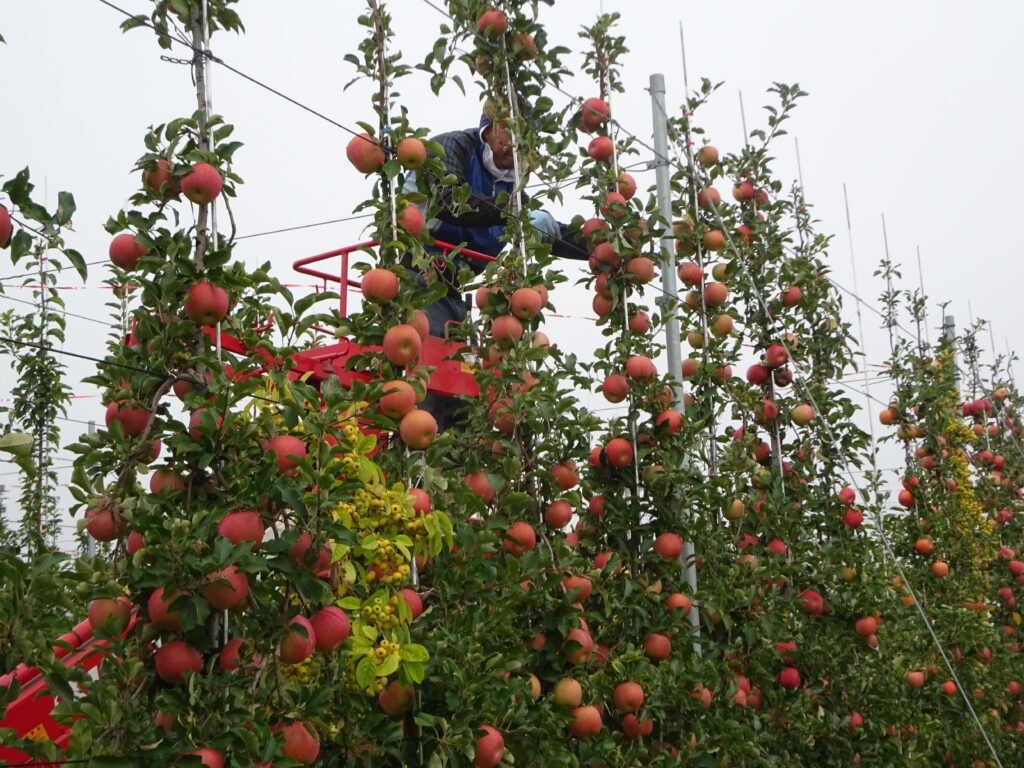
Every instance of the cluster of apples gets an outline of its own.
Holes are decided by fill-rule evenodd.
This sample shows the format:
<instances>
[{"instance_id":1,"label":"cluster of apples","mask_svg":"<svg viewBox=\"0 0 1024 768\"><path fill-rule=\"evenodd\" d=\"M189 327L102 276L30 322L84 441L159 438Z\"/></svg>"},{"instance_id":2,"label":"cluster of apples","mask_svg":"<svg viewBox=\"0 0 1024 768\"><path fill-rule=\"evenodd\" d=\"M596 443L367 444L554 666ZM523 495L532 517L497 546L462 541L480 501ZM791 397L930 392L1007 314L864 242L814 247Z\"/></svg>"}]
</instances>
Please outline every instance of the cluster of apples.
<instances>
[{"instance_id":1,"label":"cluster of apples","mask_svg":"<svg viewBox=\"0 0 1024 768\"><path fill-rule=\"evenodd\" d=\"M212 202L220 195L223 188L223 178L219 170L211 164L203 162L193 164L182 174L165 159L158 159L154 167L143 171L143 185L149 195L160 203L183 196L197 205L205 205ZM199 281L191 286L186 292L182 308L185 315L194 322L201 325L215 325L226 317L230 303L227 290L208 281ZM115 236L110 244L108 253L111 263L128 273L137 269L141 260L150 252L150 248L141 242L138 235L130 232L124 232Z\"/></svg>"}]
</instances>

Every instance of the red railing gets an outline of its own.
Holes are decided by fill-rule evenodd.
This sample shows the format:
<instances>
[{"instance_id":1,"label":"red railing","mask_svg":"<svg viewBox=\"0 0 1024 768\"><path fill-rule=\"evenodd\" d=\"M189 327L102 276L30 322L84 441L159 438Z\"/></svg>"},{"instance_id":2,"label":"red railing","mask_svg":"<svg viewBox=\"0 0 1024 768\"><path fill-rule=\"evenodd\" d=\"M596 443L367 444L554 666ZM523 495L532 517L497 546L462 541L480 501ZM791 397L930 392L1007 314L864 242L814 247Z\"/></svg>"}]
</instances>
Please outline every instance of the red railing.
<instances>
[{"instance_id":1,"label":"red railing","mask_svg":"<svg viewBox=\"0 0 1024 768\"><path fill-rule=\"evenodd\" d=\"M339 316L347 316L347 289L350 287L359 289L362 283L349 277L350 254L356 251L366 251L379 245L379 241L367 241L313 256L303 258L293 262L293 267L297 272L315 277L326 283L331 281L340 285ZM332 259L340 256L340 268L337 275L309 267L308 265ZM457 252L473 260L486 262L495 261L494 257L464 248ZM459 246L435 240L435 245L446 254L458 250ZM444 264L439 259L436 263L439 268L443 268Z\"/></svg>"}]
</instances>

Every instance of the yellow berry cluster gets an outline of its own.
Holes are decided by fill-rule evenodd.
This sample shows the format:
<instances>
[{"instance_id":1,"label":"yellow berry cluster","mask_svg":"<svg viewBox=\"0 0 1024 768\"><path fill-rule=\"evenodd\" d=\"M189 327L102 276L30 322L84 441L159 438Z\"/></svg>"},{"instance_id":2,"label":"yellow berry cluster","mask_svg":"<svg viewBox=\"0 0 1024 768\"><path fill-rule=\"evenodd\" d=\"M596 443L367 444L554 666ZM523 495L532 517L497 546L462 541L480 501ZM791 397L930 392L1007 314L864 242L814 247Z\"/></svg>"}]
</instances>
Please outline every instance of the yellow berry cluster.
<instances>
[{"instance_id":1,"label":"yellow berry cluster","mask_svg":"<svg viewBox=\"0 0 1024 768\"><path fill-rule=\"evenodd\" d=\"M399 596L391 595L386 601L381 597L376 597L363 607L361 616L367 623L382 630L394 628L401 623L398 613L398 604Z\"/></svg>"},{"instance_id":2,"label":"yellow berry cluster","mask_svg":"<svg viewBox=\"0 0 1024 768\"><path fill-rule=\"evenodd\" d=\"M316 685L314 684L319 678L318 661L314 654L297 664L291 665L287 668L287 674L293 679L303 683Z\"/></svg>"}]
</instances>

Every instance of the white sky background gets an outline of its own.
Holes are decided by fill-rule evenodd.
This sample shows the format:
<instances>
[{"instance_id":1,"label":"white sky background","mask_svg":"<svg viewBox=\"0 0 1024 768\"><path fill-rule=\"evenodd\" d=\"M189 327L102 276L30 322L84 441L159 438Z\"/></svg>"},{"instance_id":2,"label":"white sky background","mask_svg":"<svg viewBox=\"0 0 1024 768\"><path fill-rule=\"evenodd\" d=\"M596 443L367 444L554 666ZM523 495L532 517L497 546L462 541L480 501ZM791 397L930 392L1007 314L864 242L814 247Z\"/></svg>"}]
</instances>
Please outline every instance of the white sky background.
<instances>
[{"instance_id":1,"label":"white sky background","mask_svg":"<svg viewBox=\"0 0 1024 768\"><path fill-rule=\"evenodd\" d=\"M703 76L726 84L697 118L720 151L734 151L743 143L738 94L742 90L749 129L761 125L771 82L799 83L808 93L775 148L777 173L786 185L798 175L793 138L799 138L804 182L822 232L836 234L830 261L836 281L850 289L854 285L843 204L843 183L849 191L859 293L877 307L882 285L870 275L884 255L880 214L886 215L891 257L904 265L905 288L917 287L916 247L920 246L933 340L941 320L936 303L947 300L960 328L968 325L968 310L993 322L997 352L1024 349L1024 334L1018 323L1022 247L1016 233L1022 165L1018 136L1024 114L1019 47L1024 5L1016 2L811 2L689 2L604 0L604 11L623 13L618 29L631 51L623 63L627 93L613 98L613 113L626 129L650 142L651 108L646 88L652 71L666 74L670 112L684 101L678 22L684 21L691 87ZM119 32L120 15L94 0L37 0L5 4L0 19L0 73L4 86L0 174L10 176L27 165L50 207L59 189L73 191L79 207L70 241L89 261L106 258L109 237L101 226L140 185L132 172L147 126L191 113L196 105L187 67L162 62L152 32ZM216 66L213 70L213 108L237 127L234 137L247 145L236 154L236 169L246 181L234 206L240 236L344 217L368 194L369 184L344 159L349 134ZM346 125L372 118L366 86L342 90L354 73L341 57L354 50L367 30L354 22L366 5L358 0L247 0L238 5L246 35L216 34L211 49L228 63ZM240 241L235 256L251 264L273 261L282 282L310 283L289 269L295 259L359 241L363 234L358 221ZM450 86L436 99L420 74L398 83L411 120L435 133L477 124L480 102ZM419 63L432 45L443 16L420 0L391 0L400 47L410 63ZM541 19L552 41L578 51L584 43L576 33L601 11L598 1L559 0L555 8L542 7ZM586 320L550 318L546 330L555 342L585 358L603 340ZM105 330L96 323L70 317L67 349L101 357ZM107 290L65 291L67 310L104 321ZM552 295L559 314L591 316L591 294L582 287L562 287ZM879 364L888 356L888 342L875 314L864 313L868 360ZM75 400L68 417L102 423L104 410L95 396ZM578 78L563 87L581 98L597 94L595 85ZM89 365L68 359L72 383L91 372ZM101 286L107 267L90 267L89 286ZM0 465L0 484L18 482L11 465ZM0 375L0 397L7 397L13 383L10 372ZM589 211L568 199L560 218ZM146 13L150 3L120 0L126 10ZM572 283L582 273L575 262L562 262ZM7 296L29 299L32 295L5 282ZM67 442L85 426L65 422ZM654 183L653 173L635 173L641 186ZM94 395L92 388L75 383L75 395ZM61 284L81 284L69 270ZM596 409L608 405L598 396L588 399ZM187 59L188 52L178 47L167 54ZM0 308L19 307L0 296ZM552 90L556 105L567 98ZM20 271L3 267L3 278ZM578 53L567 60L577 70Z\"/></svg>"}]
</instances>

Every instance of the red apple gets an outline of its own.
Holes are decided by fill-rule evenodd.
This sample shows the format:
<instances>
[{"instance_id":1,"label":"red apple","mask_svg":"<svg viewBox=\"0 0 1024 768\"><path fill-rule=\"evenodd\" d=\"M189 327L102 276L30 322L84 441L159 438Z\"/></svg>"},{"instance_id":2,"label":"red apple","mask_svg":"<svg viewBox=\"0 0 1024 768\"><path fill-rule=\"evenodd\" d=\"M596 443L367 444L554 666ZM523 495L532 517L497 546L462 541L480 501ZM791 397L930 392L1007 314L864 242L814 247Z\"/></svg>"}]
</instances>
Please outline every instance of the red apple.
<instances>
[{"instance_id":1,"label":"red apple","mask_svg":"<svg viewBox=\"0 0 1024 768\"><path fill-rule=\"evenodd\" d=\"M415 238L419 236L425 227L425 220L424 215L421 209L415 205L410 203L403 206L397 217L397 224Z\"/></svg>"},{"instance_id":2,"label":"red apple","mask_svg":"<svg viewBox=\"0 0 1024 768\"><path fill-rule=\"evenodd\" d=\"M432 443L438 433L438 425L433 415L426 410L414 408L403 417L399 424L399 434L408 447L414 450L424 449Z\"/></svg>"},{"instance_id":3,"label":"red apple","mask_svg":"<svg viewBox=\"0 0 1024 768\"><path fill-rule=\"evenodd\" d=\"M663 634L655 633L650 633L644 637L643 642L644 653L650 658L654 660L659 661L667 659L671 652L671 643L669 637Z\"/></svg>"},{"instance_id":4,"label":"red apple","mask_svg":"<svg viewBox=\"0 0 1024 768\"><path fill-rule=\"evenodd\" d=\"M644 701L644 692L642 687L635 682L625 682L620 684L614 689L613 698L616 707L619 712L624 714L629 713L635 713L642 705Z\"/></svg>"},{"instance_id":5,"label":"red apple","mask_svg":"<svg viewBox=\"0 0 1024 768\"><path fill-rule=\"evenodd\" d=\"M368 271L363 275L361 282L361 290L364 298L378 304L385 304L391 301L397 296L399 289L399 280L397 275L389 269L376 268Z\"/></svg>"},{"instance_id":6,"label":"red apple","mask_svg":"<svg viewBox=\"0 0 1024 768\"><path fill-rule=\"evenodd\" d=\"M629 441L623 438L614 438L608 442L604 448L604 454L609 464L615 467L620 468L627 466L633 461L633 448Z\"/></svg>"},{"instance_id":7,"label":"red apple","mask_svg":"<svg viewBox=\"0 0 1024 768\"><path fill-rule=\"evenodd\" d=\"M499 10L491 9L481 14L477 21L477 29L480 34L486 37L497 38L505 34L508 26L508 20L504 13Z\"/></svg>"},{"instance_id":8,"label":"red apple","mask_svg":"<svg viewBox=\"0 0 1024 768\"><path fill-rule=\"evenodd\" d=\"M657 535L653 547L655 552L663 558L667 560L677 560L681 557L683 549L683 541L677 534L668 532Z\"/></svg>"},{"instance_id":9,"label":"red apple","mask_svg":"<svg viewBox=\"0 0 1024 768\"><path fill-rule=\"evenodd\" d=\"M316 762L320 746L314 728L301 721L296 721L287 725L280 723L271 726L271 733L284 733L284 743L282 747L282 752L284 756L303 764L310 765Z\"/></svg>"},{"instance_id":10,"label":"red apple","mask_svg":"<svg viewBox=\"0 0 1024 768\"><path fill-rule=\"evenodd\" d=\"M144 170L142 177L144 186L159 194L163 199L176 198L180 191L180 185L175 180L169 162L164 159L157 159L156 168Z\"/></svg>"},{"instance_id":11,"label":"red apple","mask_svg":"<svg viewBox=\"0 0 1024 768\"><path fill-rule=\"evenodd\" d=\"M419 358L421 351L421 341L418 331L410 324L399 324L391 327L385 332L382 345L384 357L394 365L404 367L413 363Z\"/></svg>"},{"instance_id":12,"label":"red apple","mask_svg":"<svg viewBox=\"0 0 1024 768\"><path fill-rule=\"evenodd\" d=\"M324 608L319 611L310 618L310 624L314 630L316 651L324 652L332 652L341 646L349 636L350 630L350 623L348 617L340 607L332 605Z\"/></svg>"},{"instance_id":13,"label":"red apple","mask_svg":"<svg viewBox=\"0 0 1024 768\"><path fill-rule=\"evenodd\" d=\"M573 736L579 738L594 735L600 732L602 725L601 712L596 706L578 706L573 711L573 718L568 725L569 729Z\"/></svg>"},{"instance_id":14,"label":"red apple","mask_svg":"<svg viewBox=\"0 0 1024 768\"><path fill-rule=\"evenodd\" d=\"M536 532L530 524L522 521L514 522L506 532L504 542L505 549L516 557L520 556L524 553L535 548L537 541Z\"/></svg>"},{"instance_id":15,"label":"red apple","mask_svg":"<svg viewBox=\"0 0 1024 768\"><path fill-rule=\"evenodd\" d=\"M235 671L251 672L257 670L259 663L259 658L255 655L252 642L242 637L235 637L224 644L218 656L218 665L221 670L226 672ZM243 648L246 649L245 656L248 661L242 664Z\"/></svg>"},{"instance_id":16,"label":"red apple","mask_svg":"<svg viewBox=\"0 0 1024 768\"><path fill-rule=\"evenodd\" d=\"M100 598L92 601L88 608L88 618L91 626L95 629L103 628L108 617L114 616L116 620L112 622L113 631L120 633L126 628L131 617L132 603L125 598L121 597L117 599Z\"/></svg>"},{"instance_id":17,"label":"red apple","mask_svg":"<svg viewBox=\"0 0 1024 768\"><path fill-rule=\"evenodd\" d=\"M607 161L614 155L614 144L610 138L606 136L598 136L592 140L588 146L587 152L590 157L597 161Z\"/></svg>"},{"instance_id":18,"label":"red apple","mask_svg":"<svg viewBox=\"0 0 1024 768\"><path fill-rule=\"evenodd\" d=\"M527 320L532 318L539 314L543 306L541 294L533 288L526 287L517 289L513 292L509 300L512 313L518 318L522 320Z\"/></svg>"},{"instance_id":19,"label":"red apple","mask_svg":"<svg viewBox=\"0 0 1024 768\"><path fill-rule=\"evenodd\" d=\"M791 690L797 689L800 685L800 676L798 670L792 667L785 667L779 672L778 681L780 685Z\"/></svg>"},{"instance_id":20,"label":"red apple","mask_svg":"<svg viewBox=\"0 0 1024 768\"><path fill-rule=\"evenodd\" d=\"M396 147L396 156L402 166L407 170L417 170L425 164L427 156L427 152L424 143L420 139L412 137L408 137L400 140Z\"/></svg>"},{"instance_id":21,"label":"red apple","mask_svg":"<svg viewBox=\"0 0 1024 768\"><path fill-rule=\"evenodd\" d=\"M223 179L219 171L209 163L198 163L193 165L191 171L182 178L180 183L182 191L186 198L197 204L208 204L218 197L222 190L223 184Z\"/></svg>"},{"instance_id":22,"label":"red apple","mask_svg":"<svg viewBox=\"0 0 1024 768\"><path fill-rule=\"evenodd\" d=\"M697 162L706 168L714 166L719 161L719 155L718 151L714 146L708 145L704 145L697 151L696 156Z\"/></svg>"},{"instance_id":23,"label":"red apple","mask_svg":"<svg viewBox=\"0 0 1024 768\"><path fill-rule=\"evenodd\" d=\"M83 517L88 521L84 529L97 541L108 542L121 537L127 529L127 525L121 515L117 504L108 500L102 500L97 506L87 509Z\"/></svg>"},{"instance_id":24,"label":"red apple","mask_svg":"<svg viewBox=\"0 0 1024 768\"><path fill-rule=\"evenodd\" d=\"M189 671L197 675L202 669L202 659L200 653L194 648L181 640L173 640L163 644L154 654L154 658L156 673L165 682L177 684L184 682L184 674Z\"/></svg>"},{"instance_id":25,"label":"red apple","mask_svg":"<svg viewBox=\"0 0 1024 768\"><path fill-rule=\"evenodd\" d=\"M116 235L109 246L109 257L111 262L122 269L129 271L134 270L137 266L139 259L147 253L149 249L138 242L137 237L133 234L127 232ZM0 222L0 230L2 230L2 222ZM0 231L0 237L4 233Z\"/></svg>"},{"instance_id":26,"label":"red apple","mask_svg":"<svg viewBox=\"0 0 1024 768\"><path fill-rule=\"evenodd\" d=\"M384 151L368 133L361 133L350 140L346 148L346 154L348 159L359 172L369 174L379 170L386 158Z\"/></svg>"},{"instance_id":27,"label":"red apple","mask_svg":"<svg viewBox=\"0 0 1024 768\"><path fill-rule=\"evenodd\" d=\"M307 453L306 447L300 438L290 435L277 435L268 441L266 447L266 453L274 455L278 470L285 475L293 475L298 462L306 457Z\"/></svg>"},{"instance_id":28,"label":"red apple","mask_svg":"<svg viewBox=\"0 0 1024 768\"><path fill-rule=\"evenodd\" d=\"M105 421L108 428L114 422L119 422L122 434L129 437L138 437L144 432L149 420L150 413L142 408L134 407L129 400L118 400L110 403L106 410Z\"/></svg>"},{"instance_id":29,"label":"red apple","mask_svg":"<svg viewBox=\"0 0 1024 768\"><path fill-rule=\"evenodd\" d=\"M483 731L484 735L476 739L474 758L474 768L495 768L502 760L504 753L504 741L501 732L489 725L481 725L477 731Z\"/></svg>"},{"instance_id":30,"label":"red apple","mask_svg":"<svg viewBox=\"0 0 1024 768\"><path fill-rule=\"evenodd\" d=\"M789 358L789 354L787 348L780 344L772 344L767 349L765 353L765 359L767 367L772 368L779 368L787 364Z\"/></svg>"},{"instance_id":31,"label":"red apple","mask_svg":"<svg viewBox=\"0 0 1024 768\"><path fill-rule=\"evenodd\" d=\"M265 530L261 517L257 512L252 510L230 513L223 518L218 525L217 532L219 536L223 536L236 545L244 541L253 541L251 549L255 551L263 541Z\"/></svg>"},{"instance_id":32,"label":"red apple","mask_svg":"<svg viewBox=\"0 0 1024 768\"><path fill-rule=\"evenodd\" d=\"M399 420L415 408L417 398L416 391L407 381L399 379L386 382L381 389L383 393L378 404L379 411L387 417L395 420Z\"/></svg>"},{"instance_id":33,"label":"red apple","mask_svg":"<svg viewBox=\"0 0 1024 768\"><path fill-rule=\"evenodd\" d=\"M602 100L598 98L589 98L584 101L581 108L581 116L580 121L582 130L588 134L608 120L610 113L608 105Z\"/></svg>"},{"instance_id":34,"label":"red apple","mask_svg":"<svg viewBox=\"0 0 1024 768\"><path fill-rule=\"evenodd\" d=\"M170 610L173 604L179 597L188 596L184 591L178 591L165 600L164 597L165 591L163 587L158 587L150 596L147 602L147 612L152 624L160 628L175 631L181 629L181 610Z\"/></svg>"},{"instance_id":35,"label":"red apple","mask_svg":"<svg viewBox=\"0 0 1024 768\"><path fill-rule=\"evenodd\" d=\"M184 305L184 311L187 317L197 324L211 326L226 318L229 306L229 298L225 289L204 280L193 285L187 290Z\"/></svg>"},{"instance_id":36,"label":"red apple","mask_svg":"<svg viewBox=\"0 0 1024 768\"><path fill-rule=\"evenodd\" d=\"M792 409L790 415L793 422L799 426L805 426L811 422L815 416L815 412L812 406L808 404L800 404Z\"/></svg>"},{"instance_id":37,"label":"red apple","mask_svg":"<svg viewBox=\"0 0 1024 768\"><path fill-rule=\"evenodd\" d=\"M481 498L485 504L489 504L493 499L495 494L495 490L486 473L482 471L469 473L466 477L466 482L474 493Z\"/></svg>"},{"instance_id":38,"label":"red apple","mask_svg":"<svg viewBox=\"0 0 1024 768\"><path fill-rule=\"evenodd\" d=\"M560 529L568 525L571 520L573 513L572 507L567 501L561 500L557 500L549 505L546 510L544 515L545 523L553 528Z\"/></svg>"},{"instance_id":39,"label":"red apple","mask_svg":"<svg viewBox=\"0 0 1024 768\"><path fill-rule=\"evenodd\" d=\"M224 569L207 575L211 582L203 588L202 595L215 610L228 610L238 605L247 598L249 591L249 584L246 574L239 572L235 565L231 565Z\"/></svg>"},{"instance_id":40,"label":"red apple","mask_svg":"<svg viewBox=\"0 0 1024 768\"><path fill-rule=\"evenodd\" d=\"M312 654L316 646L316 638L315 631L310 621L301 615L297 615L290 620L288 627L280 644L279 653L282 662L289 664L297 664L303 661Z\"/></svg>"},{"instance_id":41,"label":"red apple","mask_svg":"<svg viewBox=\"0 0 1024 768\"><path fill-rule=\"evenodd\" d=\"M411 709L415 696L415 690L413 685L402 685L399 680L392 680L378 695L378 703L381 709L393 720L400 720L405 713Z\"/></svg>"}]
</instances>

